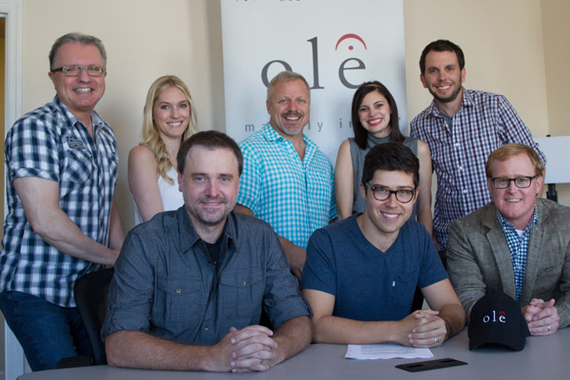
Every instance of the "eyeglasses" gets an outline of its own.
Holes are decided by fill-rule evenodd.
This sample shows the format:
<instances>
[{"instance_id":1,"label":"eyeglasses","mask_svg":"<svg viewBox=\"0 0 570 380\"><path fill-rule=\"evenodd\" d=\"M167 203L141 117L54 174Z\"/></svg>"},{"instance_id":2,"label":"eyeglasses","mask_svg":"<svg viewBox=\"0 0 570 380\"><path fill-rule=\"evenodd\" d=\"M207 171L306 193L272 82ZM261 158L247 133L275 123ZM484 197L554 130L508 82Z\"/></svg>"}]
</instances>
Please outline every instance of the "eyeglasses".
<instances>
[{"instance_id":1,"label":"eyeglasses","mask_svg":"<svg viewBox=\"0 0 570 380\"><path fill-rule=\"evenodd\" d=\"M72 77L77 77L81 75L82 70L85 70L90 77L101 77L106 71L105 67L92 65L93 66L85 66L71 65L69 66L65 66L57 68L50 71L54 72L61 71L65 76Z\"/></svg>"},{"instance_id":2,"label":"eyeglasses","mask_svg":"<svg viewBox=\"0 0 570 380\"><path fill-rule=\"evenodd\" d=\"M510 186L511 180L517 188L527 188L531 186L532 180L536 178L536 176L519 176L521 177L511 178L502 177L496 178L492 178L493 185L497 189L506 189Z\"/></svg>"},{"instance_id":3,"label":"eyeglasses","mask_svg":"<svg viewBox=\"0 0 570 380\"><path fill-rule=\"evenodd\" d=\"M366 182L366 186L372 190L375 199L379 201L386 201L392 195L390 194L395 194L397 200L401 203L407 203L411 201L414 197L416 190L409 190L405 189L395 190L390 190L389 188L380 186L372 186Z\"/></svg>"}]
</instances>

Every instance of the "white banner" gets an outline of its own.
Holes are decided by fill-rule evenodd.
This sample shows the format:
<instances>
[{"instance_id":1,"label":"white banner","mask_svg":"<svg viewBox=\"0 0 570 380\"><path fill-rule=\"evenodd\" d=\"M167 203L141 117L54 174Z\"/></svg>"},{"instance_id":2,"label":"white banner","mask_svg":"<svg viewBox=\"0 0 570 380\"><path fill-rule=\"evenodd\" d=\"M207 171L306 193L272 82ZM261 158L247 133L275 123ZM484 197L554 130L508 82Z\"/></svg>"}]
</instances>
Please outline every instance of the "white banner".
<instances>
[{"instance_id":1,"label":"white banner","mask_svg":"<svg viewBox=\"0 0 570 380\"><path fill-rule=\"evenodd\" d=\"M305 134L318 144L334 166L339 145L345 139L353 136L350 113L352 98L357 87L365 81L377 80L383 83L393 95L398 106L401 131L407 135L408 129L405 82L405 68L402 0L221 0L226 118L226 133L239 142L260 129L270 120L266 108L266 88L269 81L280 71L287 70L298 72L306 78L311 88L311 116L309 125L305 129Z\"/></svg>"}]
</instances>

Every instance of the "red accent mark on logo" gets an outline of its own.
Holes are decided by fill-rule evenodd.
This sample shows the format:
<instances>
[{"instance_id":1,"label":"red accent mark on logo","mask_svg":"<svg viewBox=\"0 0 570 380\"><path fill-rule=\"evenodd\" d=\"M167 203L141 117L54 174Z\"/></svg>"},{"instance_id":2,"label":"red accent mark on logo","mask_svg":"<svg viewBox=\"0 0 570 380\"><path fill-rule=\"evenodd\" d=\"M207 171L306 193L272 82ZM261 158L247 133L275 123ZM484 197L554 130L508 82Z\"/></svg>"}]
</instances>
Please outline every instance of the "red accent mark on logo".
<instances>
[{"instance_id":1,"label":"red accent mark on logo","mask_svg":"<svg viewBox=\"0 0 570 380\"><path fill-rule=\"evenodd\" d=\"M340 43L346 39L352 38L350 39L355 39L361 42L366 50L367 50L367 47L363 39L359 36L355 34L346 34L340 38L337 42L336 47L335 45L335 50L338 50L338 47ZM349 46L349 50L353 50L355 48L352 46L353 45Z\"/></svg>"}]
</instances>

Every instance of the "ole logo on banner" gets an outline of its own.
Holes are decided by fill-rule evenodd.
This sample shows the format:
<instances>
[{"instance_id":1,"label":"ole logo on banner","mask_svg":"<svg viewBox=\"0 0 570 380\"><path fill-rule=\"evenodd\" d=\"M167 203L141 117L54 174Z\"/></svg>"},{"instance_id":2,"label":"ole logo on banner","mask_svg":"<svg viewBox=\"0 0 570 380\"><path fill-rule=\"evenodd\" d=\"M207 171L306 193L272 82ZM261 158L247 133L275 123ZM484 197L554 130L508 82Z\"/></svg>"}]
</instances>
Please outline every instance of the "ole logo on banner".
<instances>
[{"instance_id":1,"label":"ole logo on banner","mask_svg":"<svg viewBox=\"0 0 570 380\"><path fill-rule=\"evenodd\" d=\"M358 88L363 83L350 83L345 76L345 71L350 70L362 70L366 69L366 65L361 59L354 57L349 57L340 64L338 71L339 81L346 87L352 89ZM314 37L306 41L312 45L312 55L313 83L312 90L319 89L324 89L325 87L321 86L319 75L318 37ZM269 83L268 72L269 68L275 64L279 64L283 66L284 70L290 71L294 71L290 64L283 60L272 60L263 67L261 74L263 83L267 87ZM338 39L334 50L338 52L339 46L344 41L352 42L351 39L362 45L365 50L368 50L365 41L359 36L355 34L346 34ZM354 44L349 44L348 48L349 52L354 50Z\"/></svg>"}]
</instances>

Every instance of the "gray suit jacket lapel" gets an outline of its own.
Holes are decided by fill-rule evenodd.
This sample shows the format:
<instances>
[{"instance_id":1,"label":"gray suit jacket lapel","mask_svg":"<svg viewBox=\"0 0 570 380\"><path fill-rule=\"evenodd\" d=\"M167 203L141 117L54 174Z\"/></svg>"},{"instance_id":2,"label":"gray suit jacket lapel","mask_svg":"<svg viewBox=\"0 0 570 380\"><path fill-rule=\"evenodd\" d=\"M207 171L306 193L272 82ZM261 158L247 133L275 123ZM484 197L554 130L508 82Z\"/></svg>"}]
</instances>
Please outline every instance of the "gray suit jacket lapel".
<instances>
[{"instance_id":1,"label":"gray suit jacket lapel","mask_svg":"<svg viewBox=\"0 0 570 380\"><path fill-rule=\"evenodd\" d=\"M489 229L487 236L492 253L499 271L503 292L515 299L516 299L516 293L513 268L509 249L502 227L497 219L494 206L489 211L493 214L486 217L484 222ZM490 262L489 265L493 265Z\"/></svg>"}]
</instances>

